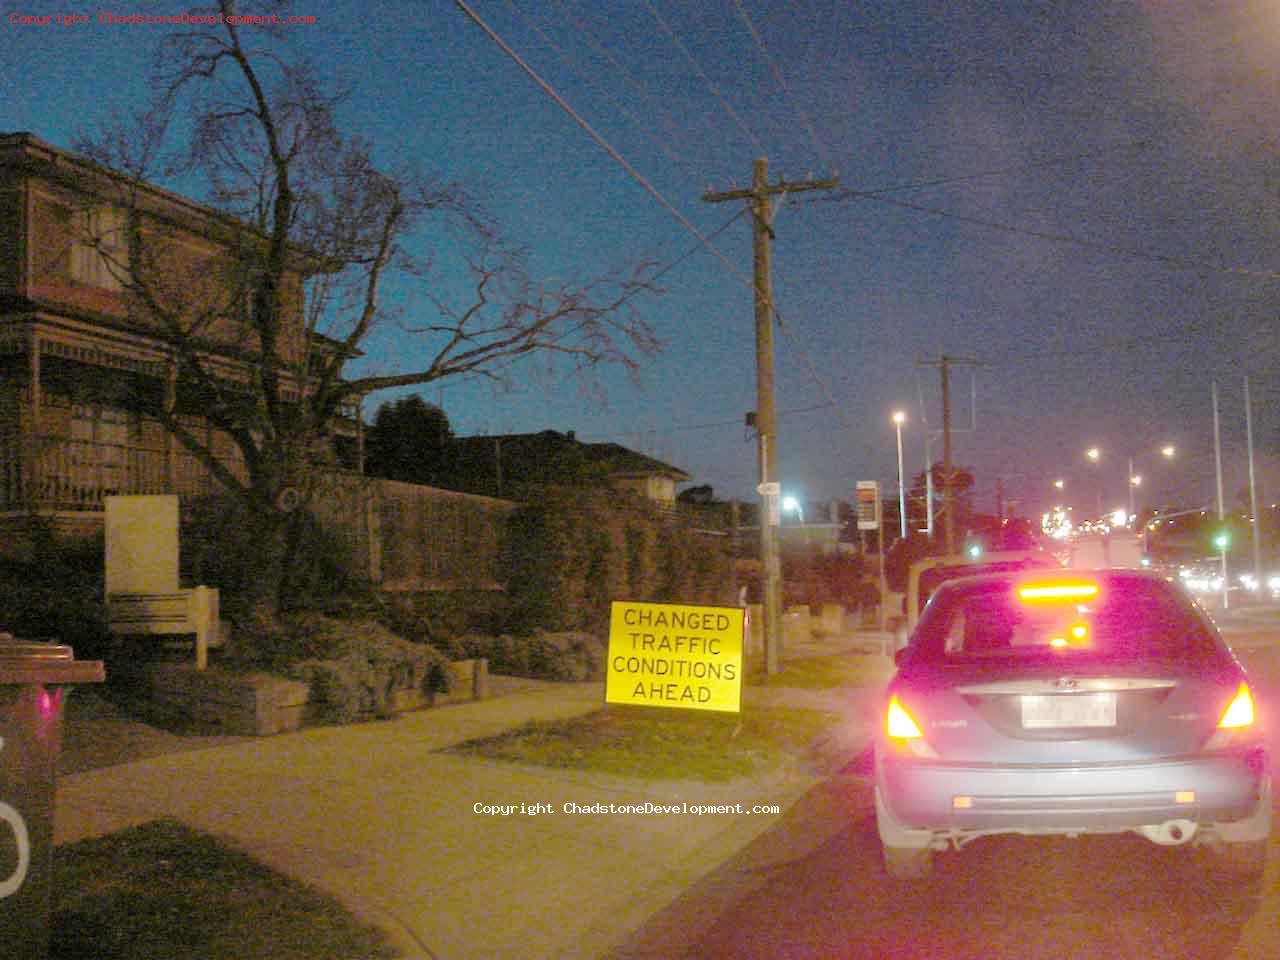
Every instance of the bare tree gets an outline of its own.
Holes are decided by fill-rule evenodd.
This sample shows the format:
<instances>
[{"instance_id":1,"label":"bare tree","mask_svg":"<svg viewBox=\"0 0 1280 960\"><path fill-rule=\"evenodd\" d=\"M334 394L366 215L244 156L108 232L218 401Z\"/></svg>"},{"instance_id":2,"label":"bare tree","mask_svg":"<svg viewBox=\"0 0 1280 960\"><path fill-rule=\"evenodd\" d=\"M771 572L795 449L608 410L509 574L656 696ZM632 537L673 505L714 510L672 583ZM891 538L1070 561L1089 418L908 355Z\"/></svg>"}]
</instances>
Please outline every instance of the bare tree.
<instances>
[{"instance_id":1,"label":"bare tree","mask_svg":"<svg viewBox=\"0 0 1280 960\"><path fill-rule=\"evenodd\" d=\"M524 252L505 243L490 220L462 190L412 169L385 169L375 162L372 143L340 131L335 114L344 94L323 83L305 59L285 54L286 37L264 26L241 30L234 0L220 0L212 25L169 37L157 61L155 102L140 117L115 123L76 145L91 158L122 174L116 196L128 212L128 249L103 237L93 237L138 313L171 344L182 388L203 417L232 441L243 457L244 471L234 471L177 407L162 414L166 426L255 516L263 541L260 602L275 603L287 559L288 512L311 501L334 427L353 400L377 391L461 376L506 381L522 362L540 358L582 373L610 362L632 369L659 346L652 329L634 309L633 296L653 290L648 264L634 265L620 277L582 284L537 282L526 272ZM189 271L173 270L173 235L147 210L145 182L198 183L197 198L226 217L217 227L219 250L201 271L215 282L194 285ZM429 252L433 235L465 249L470 297L459 305L432 291ZM351 376L349 365L375 330L398 324L399 370ZM412 282L416 297L395 316L384 304L386 286ZM229 348L243 358L246 375L228 375L223 358ZM272 12L288 5L273 2L251 12Z\"/></svg>"}]
</instances>

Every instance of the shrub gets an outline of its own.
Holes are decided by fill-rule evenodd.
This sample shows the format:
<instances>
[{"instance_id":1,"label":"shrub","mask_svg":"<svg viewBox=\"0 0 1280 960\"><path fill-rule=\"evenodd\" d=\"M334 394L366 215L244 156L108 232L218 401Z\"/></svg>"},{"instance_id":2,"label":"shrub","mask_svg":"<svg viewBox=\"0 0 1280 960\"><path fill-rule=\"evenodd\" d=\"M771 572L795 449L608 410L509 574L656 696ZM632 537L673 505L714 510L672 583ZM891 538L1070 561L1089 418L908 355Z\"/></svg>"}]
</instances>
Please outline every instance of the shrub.
<instances>
[{"instance_id":1,"label":"shrub","mask_svg":"<svg viewBox=\"0 0 1280 960\"><path fill-rule=\"evenodd\" d=\"M44 638L72 646L78 659L101 659L109 650L103 593L102 539L87 544L51 539L38 542L31 562L8 560L0 562L0 629L24 639Z\"/></svg>"},{"instance_id":2,"label":"shrub","mask_svg":"<svg viewBox=\"0 0 1280 960\"><path fill-rule=\"evenodd\" d=\"M733 583L728 538L710 538L642 497L614 491L546 488L510 518L505 544L503 577L510 599L510 617L503 632L531 635L536 630L602 632L608 625L611 600L732 603Z\"/></svg>"},{"instance_id":3,"label":"shrub","mask_svg":"<svg viewBox=\"0 0 1280 960\"><path fill-rule=\"evenodd\" d=\"M319 614L298 612L274 620L259 614L242 624L226 656L230 666L278 673L310 684L309 722L342 723L389 714L396 691L447 692L449 685L448 658L432 646L403 639L376 620L341 621Z\"/></svg>"},{"instance_id":4,"label":"shrub","mask_svg":"<svg viewBox=\"0 0 1280 960\"><path fill-rule=\"evenodd\" d=\"M517 637L510 635L468 635L457 639L467 657L488 659L491 672L507 675L558 681L579 681L602 677L606 650L602 641L592 634L573 631L560 632L538 632L530 637Z\"/></svg>"},{"instance_id":5,"label":"shrub","mask_svg":"<svg viewBox=\"0 0 1280 960\"><path fill-rule=\"evenodd\" d=\"M307 683L309 688L306 719L307 723L320 724L328 723L339 724L353 722L361 717L362 701L360 683L349 666L338 661L304 661L293 666L289 672L293 678Z\"/></svg>"},{"instance_id":6,"label":"shrub","mask_svg":"<svg viewBox=\"0 0 1280 960\"><path fill-rule=\"evenodd\" d=\"M252 595L251 578L255 576L261 541L253 516L239 498L223 494L184 501L181 523L182 575L193 583L204 583L220 588L223 606L229 613L244 615L240 608L241 597ZM304 510L291 515L288 533L288 562L280 592L293 606L327 610L337 615L352 607L366 613L376 608L376 598L355 557L352 545L337 527Z\"/></svg>"},{"instance_id":7,"label":"shrub","mask_svg":"<svg viewBox=\"0 0 1280 960\"><path fill-rule=\"evenodd\" d=\"M464 659L468 655L456 639L469 634L497 634L503 632L509 619L510 600L504 593L478 590L407 594L388 597L382 605L380 619L394 632L410 640L435 646L453 660Z\"/></svg>"}]
</instances>

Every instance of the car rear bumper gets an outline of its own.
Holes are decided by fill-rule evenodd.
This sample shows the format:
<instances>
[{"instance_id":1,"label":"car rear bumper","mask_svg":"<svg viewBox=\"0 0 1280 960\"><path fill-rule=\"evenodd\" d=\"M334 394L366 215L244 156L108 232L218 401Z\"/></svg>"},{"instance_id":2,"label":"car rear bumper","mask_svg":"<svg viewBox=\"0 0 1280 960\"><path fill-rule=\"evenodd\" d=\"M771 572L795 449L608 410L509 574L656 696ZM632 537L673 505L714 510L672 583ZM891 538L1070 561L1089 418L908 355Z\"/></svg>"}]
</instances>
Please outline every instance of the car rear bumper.
<instances>
[{"instance_id":1,"label":"car rear bumper","mask_svg":"<svg viewBox=\"0 0 1280 960\"><path fill-rule=\"evenodd\" d=\"M1119 831L1181 818L1202 823L1240 820L1250 815L1257 806L1267 767L1265 751L1260 749L1158 762L1061 767L1041 766L1006 767L959 765L882 755L877 758L877 779L886 806L899 823L911 829L978 831Z\"/></svg>"}]
</instances>

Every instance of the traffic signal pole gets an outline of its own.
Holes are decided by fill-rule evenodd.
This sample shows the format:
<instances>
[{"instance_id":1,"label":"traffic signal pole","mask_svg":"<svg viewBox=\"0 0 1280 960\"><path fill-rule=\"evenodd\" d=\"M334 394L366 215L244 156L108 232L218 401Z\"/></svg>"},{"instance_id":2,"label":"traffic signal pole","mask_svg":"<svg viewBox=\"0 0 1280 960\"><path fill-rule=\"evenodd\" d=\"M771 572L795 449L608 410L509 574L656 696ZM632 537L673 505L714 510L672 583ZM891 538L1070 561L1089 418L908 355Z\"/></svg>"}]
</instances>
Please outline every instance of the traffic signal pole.
<instances>
[{"instance_id":1,"label":"traffic signal pole","mask_svg":"<svg viewBox=\"0 0 1280 960\"><path fill-rule=\"evenodd\" d=\"M761 507L760 526L760 545L764 584L763 597L765 670L768 675L778 673L781 632L781 575L777 537L780 489L776 469L777 440L773 356L773 326L774 308L771 282L772 196L817 189L829 189L838 186L838 180L768 184L768 158L760 157L754 162L752 184L749 190L705 193L702 200L712 203L743 199L750 203L753 223L754 307L756 343L757 395L756 425L758 439Z\"/></svg>"}]
</instances>

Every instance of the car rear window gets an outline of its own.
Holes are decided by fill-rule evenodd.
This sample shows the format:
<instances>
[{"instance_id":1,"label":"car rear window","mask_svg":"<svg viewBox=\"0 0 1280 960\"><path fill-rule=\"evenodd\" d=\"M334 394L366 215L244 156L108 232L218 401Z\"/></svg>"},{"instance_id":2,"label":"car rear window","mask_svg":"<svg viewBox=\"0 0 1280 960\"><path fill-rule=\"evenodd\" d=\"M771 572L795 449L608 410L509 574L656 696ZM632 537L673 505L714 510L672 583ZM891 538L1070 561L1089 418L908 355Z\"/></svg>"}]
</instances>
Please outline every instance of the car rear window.
<instances>
[{"instance_id":1,"label":"car rear window","mask_svg":"<svg viewBox=\"0 0 1280 960\"><path fill-rule=\"evenodd\" d=\"M1095 596L1036 602L1019 597L1017 578L981 579L938 592L920 625L915 644L925 659L952 661L982 658L1104 658L1111 661L1158 660L1197 660L1217 655L1214 636L1188 601L1170 585L1154 578L1133 577L1095 580L1098 590Z\"/></svg>"},{"instance_id":2,"label":"car rear window","mask_svg":"<svg viewBox=\"0 0 1280 960\"><path fill-rule=\"evenodd\" d=\"M936 566L925 570L918 577L918 598L919 610L923 609L932 593L943 583L953 579L987 573L1018 571L1033 567L1047 564L1040 561L1034 561L1027 559Z\"/></svg>"}]
</instances>

